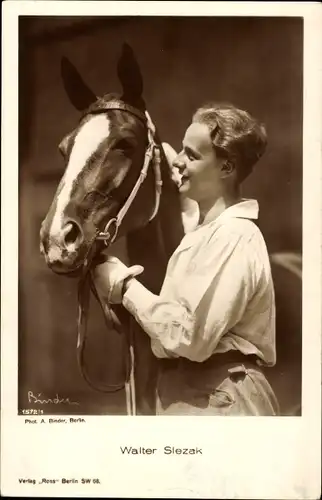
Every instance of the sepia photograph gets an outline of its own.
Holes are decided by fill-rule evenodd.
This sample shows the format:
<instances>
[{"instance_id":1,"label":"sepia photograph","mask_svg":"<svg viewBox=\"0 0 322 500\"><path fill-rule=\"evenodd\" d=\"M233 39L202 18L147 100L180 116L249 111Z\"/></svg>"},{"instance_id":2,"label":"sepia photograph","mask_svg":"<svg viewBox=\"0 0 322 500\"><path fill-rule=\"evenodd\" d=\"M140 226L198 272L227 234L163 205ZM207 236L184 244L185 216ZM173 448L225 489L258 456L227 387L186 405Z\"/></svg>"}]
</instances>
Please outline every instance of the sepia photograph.
<instances>
[{"instance_id":1,"label":"sepia photograph","mask_svg":"<svg viewBox=\"0 0 322 500\"><path fill-rule=\"evenodd\" d=\"M301 415L302 173L303 22L301 18L245 17L197 18L171 17L30 17L19 18L19 410L40 409L44 414L233 415Z\"/></svg>"},{"instance_id":2,"label":"sepia photograph","mask_svg":"<svg viewBox=\"0 0 322 500\"><path fill-rule=\"evenodd\" d=\"M322 279L321 60L321 14L313 4L256 2L153 2L5 1L3 5L2 97L1 340L1 495L8 496L154 498L243 498L316 500L321 489L321 289Z\"/></svg>"}]
</instances>

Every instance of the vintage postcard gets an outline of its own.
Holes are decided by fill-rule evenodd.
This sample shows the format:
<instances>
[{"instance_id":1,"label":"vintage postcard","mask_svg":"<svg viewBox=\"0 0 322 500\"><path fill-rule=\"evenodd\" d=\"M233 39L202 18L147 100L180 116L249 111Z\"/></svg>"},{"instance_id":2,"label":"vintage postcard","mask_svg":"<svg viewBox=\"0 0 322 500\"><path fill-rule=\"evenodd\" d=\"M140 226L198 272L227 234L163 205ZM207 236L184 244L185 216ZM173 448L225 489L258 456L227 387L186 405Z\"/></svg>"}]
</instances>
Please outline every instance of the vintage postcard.
<instances>
[{"instance_id":1,"label":"vintage postcard","mask_svg":"<svg viewBox=\"0 0 322 500\"><path fill-rule=\"evenodd\" d=\"M321 496L321 372L322 126L321 9L318 3L7 1L2 5L2 143L1 426L1 493L5 496L37 497L208 498L315 499Z\"/></svg>"}]
</instances>

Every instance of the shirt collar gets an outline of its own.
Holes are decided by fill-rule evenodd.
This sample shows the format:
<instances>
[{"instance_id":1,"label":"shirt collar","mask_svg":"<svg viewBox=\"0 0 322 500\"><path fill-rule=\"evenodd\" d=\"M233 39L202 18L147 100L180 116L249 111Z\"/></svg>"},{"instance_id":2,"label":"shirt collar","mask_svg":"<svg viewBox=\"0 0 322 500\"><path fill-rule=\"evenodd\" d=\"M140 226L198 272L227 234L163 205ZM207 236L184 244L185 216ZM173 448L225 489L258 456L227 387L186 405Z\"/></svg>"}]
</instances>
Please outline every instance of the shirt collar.
<instances>
[{"instance_id":1,"label":"shirt collar","mask_svg":"<svg viewBox=\"0 0 322 500\"><path fill-rule=\"evenodd\" d=\"M245 218L249 219L254 220L258 219L259 211L259 206L257 200L253 199L242 199L241 201L231 206L226 209L217 217L211 214L211 209L208 213L205 219L201 225L202 226L211 222L221 219L229 217L230 218Z\"/></svg>"}]
</instances>

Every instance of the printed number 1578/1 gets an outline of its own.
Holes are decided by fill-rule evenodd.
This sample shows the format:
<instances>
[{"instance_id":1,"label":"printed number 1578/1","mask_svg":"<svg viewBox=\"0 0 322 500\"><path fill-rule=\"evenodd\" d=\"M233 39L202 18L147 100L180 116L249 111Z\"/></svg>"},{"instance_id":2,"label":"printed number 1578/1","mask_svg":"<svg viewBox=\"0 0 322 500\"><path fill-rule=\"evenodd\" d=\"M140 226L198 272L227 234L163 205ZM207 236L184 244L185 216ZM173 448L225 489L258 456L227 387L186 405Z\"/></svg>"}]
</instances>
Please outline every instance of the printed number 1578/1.
<instances>
[{"instance_id":1,"label":"printed number 1578/1","mask_svg":"<svg viewBox=\"0 0 322 500\"><path fill-rule=\"evenodd\" d=\"M43 409L23 409L19 411L22 413L20 414L27 415L43 415L44 413Z\"/></svg>"}]
</instances>

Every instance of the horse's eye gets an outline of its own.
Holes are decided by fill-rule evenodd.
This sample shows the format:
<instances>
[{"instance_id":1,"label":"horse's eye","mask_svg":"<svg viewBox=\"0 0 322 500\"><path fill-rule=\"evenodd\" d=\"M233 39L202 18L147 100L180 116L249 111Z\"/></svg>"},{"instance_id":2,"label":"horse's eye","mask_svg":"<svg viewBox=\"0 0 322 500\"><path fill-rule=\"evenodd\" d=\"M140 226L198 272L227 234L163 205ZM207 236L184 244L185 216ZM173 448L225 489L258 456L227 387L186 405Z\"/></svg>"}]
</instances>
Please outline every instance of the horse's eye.
<instances>
[{"instance_id":1,"label":"horse's eye","mask_svg":"<svg viewBox=\"0 0 322 500\"><path fill-rule=\"evenodd\" d=\"M116 143L115 148L115 149L123 151L127 153L131 152L134 148L134 146L133 142L127 139L123 138Z\"/></svg>"}]
</instances>

